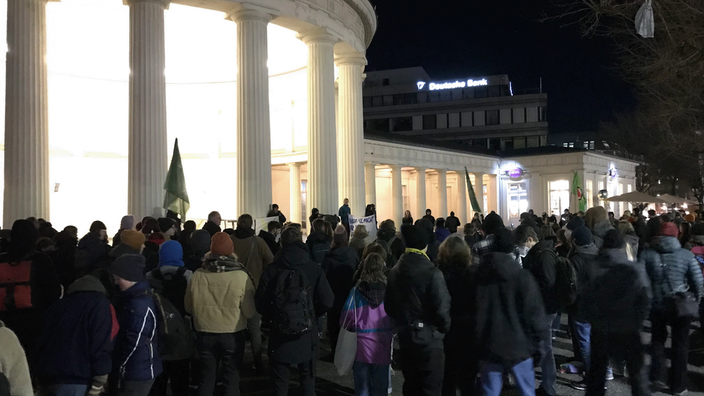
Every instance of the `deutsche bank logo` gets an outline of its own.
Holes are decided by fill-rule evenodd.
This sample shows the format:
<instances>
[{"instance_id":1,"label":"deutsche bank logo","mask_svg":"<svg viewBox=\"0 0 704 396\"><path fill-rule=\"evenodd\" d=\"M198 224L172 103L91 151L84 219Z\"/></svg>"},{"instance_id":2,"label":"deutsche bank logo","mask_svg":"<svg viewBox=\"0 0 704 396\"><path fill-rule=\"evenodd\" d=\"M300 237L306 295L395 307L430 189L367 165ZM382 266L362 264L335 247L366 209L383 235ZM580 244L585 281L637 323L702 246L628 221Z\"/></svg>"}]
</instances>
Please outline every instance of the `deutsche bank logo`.
<instances>
[{"instance_id":1,"label":"deutsche bank logo","mask_svg":"<svg viewBox=\"0 0 704 396\"><path fill-rule=\"evenodd\" d=\"M417 84L418 90L422 90L426 84L426 82L422 81L421 81L417 82Z\"/></svg>"}]
</instances>

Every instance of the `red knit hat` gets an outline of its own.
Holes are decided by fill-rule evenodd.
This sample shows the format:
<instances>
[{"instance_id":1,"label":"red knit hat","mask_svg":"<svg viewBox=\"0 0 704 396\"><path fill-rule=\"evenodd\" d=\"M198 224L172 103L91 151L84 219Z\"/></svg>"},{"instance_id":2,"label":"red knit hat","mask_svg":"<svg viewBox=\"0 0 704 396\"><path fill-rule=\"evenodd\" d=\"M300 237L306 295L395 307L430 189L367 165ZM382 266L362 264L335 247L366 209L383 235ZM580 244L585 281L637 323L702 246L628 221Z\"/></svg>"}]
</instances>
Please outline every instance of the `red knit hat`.
<instances>
[{"instance_id":1,"label":"red knit hat","mask_svg":"<svg viewBox=\"0 0 704 396\"><path fill-rule=\"evenodd\" d=\"M660 226L660 230L659 235L662 236L668 236L677 238L679 235L679 231L677 226L673 223L669 222L665 222Z\"/></svg>"},{"instance_id":2,"label":"red knit hat","mask_svg":"<svg viewBox=\"0 0 704 396\"><path fill-rule=\"evenodd\" d=\"M221 256L231 256L234 252L234 248L233 243L229 235L223 232L218 232L213 235L211 242L211 246L210 250L211 254Z\"/></svg>"}]
</instances>

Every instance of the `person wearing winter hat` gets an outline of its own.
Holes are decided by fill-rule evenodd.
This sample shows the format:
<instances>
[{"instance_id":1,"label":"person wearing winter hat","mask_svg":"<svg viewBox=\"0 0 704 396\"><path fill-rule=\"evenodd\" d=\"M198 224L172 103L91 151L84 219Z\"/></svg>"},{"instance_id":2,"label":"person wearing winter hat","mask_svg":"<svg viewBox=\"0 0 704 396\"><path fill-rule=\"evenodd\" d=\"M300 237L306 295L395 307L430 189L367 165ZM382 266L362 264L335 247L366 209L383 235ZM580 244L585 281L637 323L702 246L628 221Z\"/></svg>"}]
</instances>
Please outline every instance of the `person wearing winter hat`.
<instances>
[{"instance_id":1,"label":"person wearing winter hat","mask_svg":"<svg viewBox=\"0 0 704 396\"><path fill-rule=\"evenodd\" d=\"M16 220L13 225L11 232L11 244L8 251L0 255L0 295L10 295L14 289L13 305L8 297L4 302L7 308L0 310L0 320L10 329L15 332L23 347L29 351L34 350L36 339L40 336L42 319L49 307L61 297L62 288L51 260L46 254L36 251L35 247L38 237L38 230L29 220ZM12 276L13 274L27 274L23 277ZM30 287L14 287L26 285L27 281ZM33 360L30 354L30 366Z\"/></svg>"},{"instance_id":2,"label":"person wearing winter hat","mask_svg":"<svg viewBox=\"0 0 704 396\"><path fill-rule=\"evenodd\" d=\"M331 356L334 356L340 330L340 316L345 302L351 290L354 285L353 278L358 266L360 251L356 248L348 244L348 235L345 226L341 224L335 228L331 249L326 253L321 265L335 297L333 305L328 315L327 327L331 342ZM355 234L361 235L357 230L358 225L355 229Z\"/></svg>"},{"instance_id":3,"label":"person wearing winter hat","mask_svg":"<svg viewBox=\"0 0 704 396\"><path fill-rule=\"evenodd\" d=\"M109 253L111 249L107 242L107 232L105 224L100 221L94 221L90 227L90 231L78 242L76 254L76 263L77 273L79 277L84 275L97 268L104 267L109 261Z\"/></svg>"},{"instance_id":4,"label":"person wearing winter hat","mask_svg":"<svg viewBox=\"0 0 704 396\"><path fill-rule=\"evenodd\" d=\"M116 246L120 244L122 240L121 237L122 232L126 230L134 230L134 222L135 220L133 215L126 215L121 219L120 228L113 238L113 246Z\"/></svg>"},{"instance_id":5,"label":"person wearing winter hat","mask_svg":"<svg viewBox=\"0 0 704 396\"><path fill-rule=\"evenodd\" d=\"M209 231L201 229L193 232L188 242L190 250L193 253L185 259L185 266L190 270L194 272L198 269L202 267L204 255L210 251L211 241L211 235Z\"/></svg>"},{"instance_id":6,"label":"person wearing winter hat","mask_svg":"<svg viewBox=\"0 0 704 396\"><path fill-rule=\"evenodd\" d=\"M585 222L583 218L581 217L575 217L567 223L565 227L565 235L568 241L571 239L571 235L574 230L582 226L585 226Z\"/></svg>"},{"instance_id":7,"label":"person wearing winter hat","mask_svg":"<svg viewBox=\"0 0 704 396\"><path fill-rule=\"evenodd\" d=\"M575 269L577 280L577 298L574 304L567 308L568 322L572 336L573 353L576 361L582 363L582 369L584 373L588 372L590 365L591 347L590 338L591 326L586 318L584 310L585 293L589 288L593 277L593 273L598 264L598 249L593 241L592 233L586 226L582 225L573 229L571 233L571 253L569 259ZM585 378L569 384L574 388L580 390L586 390L587 384ZM567 225L573 224L574 219Z\"/></svg>"},{"instance_id":8,"label":"person wearing winter hat","mask_svg":"<svg viewBox=\"0 0 704 396\"><path fill-rule=\"evenodd\" d=\"M116 307L120 330L116 339L114 358L118 375L117 389L115 394L119 396L147 396L156 377L162 373L162 362L158 353L157 326L156 308L154 300L150 293L151 288L144 275L145 259L142 255L127 254L120 257L111 264L110 269L116 284L121 291L119 302Z\"/></svg>"},{"instance_id":9,"label":"person wearing winter hat","mask_svg":"<svg viewBox=\"0 0 704 396\"><path fill-rule=\"evenodd\" d=\"M472 248L472 261L473 265L479 265L483 256L488 253L496 251L495 240L495 233L505 228L502 219L496 212L493 211L486 216L482 225L482 229L486 238L474 244ZM520 254L517 247L514 254L516 263L519 267L523 265Z\"/></svg>"},{"instance_id":10,"label":"person wearing winter hat","mask_svg":"<svg viewBox=\"0 0 704 396\"><path fill-rule=\"evenodd\" d=\"M632 395L651 395L649 384L645 376L644 349L640 338L644 320L648 317L652 292L642 264L628 260L624 238L618 231L612 229L603 234L603 242L586 291L583 295L583 311L585 318L591 325L590 341L591 345L590 362L586 378L587 382L586 396L603 396L605 392L605 384L610 357L618 356L626 361Z\"/></svg>"},{"instance_id":11,"label":"person wearing winter hat","mask_svg":"<svg viewBox=\"0 0 704 396\"><path fill-rule=\"evenodd\" d=\"M333 304L334 296L320 265L312 260L306 246L303 242L300 228L288 225L282 232L281 238L282 248L273 262L265 268L260 280L255 297L257 311L263 316L272 318L269 344L269 353L273 385L277 396L284 396L288 394L290 372L292 365L299 370L300 385L303 395L315 395L316 362L319 351L319 343L317 318L323 315ZM290 274L304 274L310 286L306 306L310 307L309 330L297 337L293 337L282 330L291 327L288 323L281 320L285 314L276 302L277 296L277 284L282 283Z\"/></svg>"},{"instance_id":12,"label":"person wearing winter hat","mask_svg":"<svg viewBox=\"0 0 704 396\"><path fill-rule=\"evenodd\" d=\"M424 252L427 246L427 231L416 225L406 225L401 231L407 247L397 264L388 273L387 293L385 303L386 312L394 320L399 332L400 353L399 360L405 381L403 387L403 394L419 394L440 395L445 362L443 339L450 327L450 297L443 274L430 260Z\"/></svg>"},{"instance_id":13,"label":"person wearing winter hat","mask_svg":"<svg viewBox=\"0 0 704 396\"><path fill-rule=\"evenodd\" d=\"M645 262L645 267L652 284L653 300L651 315L652 329L652 361L649 379L659 387L669 387L669 391L675 394L683 393L687 388L689 337L691 318L677 316L671 295L679 291L689 291L700 301L704 295L704 280L701 269L693 253L681 247L678 237L679 231L673 222L663 222L659 227L658 235L651 240L648 248L641 253L641 260ZM671 365L667 384L662 384L666 372L664 348L668 335L667 325L671 325L672 350ZM657 218L649 221L656 222Z\"/></svg>"},{"instance_id":14,"label":"person wearing winter hat","mask_svg":"<svg viewBox=\"0 0 704 396\"><path fill-rule=\"evenodd\" d=\"M160 245L169 240L175 235L178 230L177 223L173 220L169 218L164 218L157 219L157 224L158 228L157 232L153 232L148 238L149 241L154 243Z\"/></svg>"},{"instance_id":15,"label":"person wearing winter hat","mask_svg":"<svg viewBox=\"0 0 704 396\"><path fill-rule=\"evenodd\" d=\"M200 381L197 393L200 396L210 396L214 394L219 362L222 366L225 395L239 394L239 372L245 349L245 331L248 319L254 317L256 313L254 302L255 286L252 278L243 264L239 262L234 254L233 244L230 236L223 232L218 232L213 235L210 250L206 255L203 266L194 273L188 286L185 297L185 310L193 315L195 329L197 333L197 347L200 357Z\"/></svg>"},{"instance_id":16,"label":"person wearing winter hat","mask_svg":"<svg viewBox=\"0 0 704 396\"><path fill-rule=\"evenodd\" d=\"M109 256L112 261L125 254L141 254L142 250L143 250L146 239L144 234L135 230L123 230L121 234L121 243L118 244L110 251Z\"/></svg>"},{"instance_id":17,"label":"person wearing winter hat","mask_svg":"<svg viewBox=\"0 0 704 396\"><path fill-rule=\"evenodd\" d=\"M116 334L117 326L114 309L107 297L107 291L98 278L88 275L74 281L68 289L66 297L52 306L45 317L44 328L37 350L37 363L34 369L40 384L52 394L61 395L100 395L107 382L112 365L113 338Z\"/></svg>"}]
</instances>

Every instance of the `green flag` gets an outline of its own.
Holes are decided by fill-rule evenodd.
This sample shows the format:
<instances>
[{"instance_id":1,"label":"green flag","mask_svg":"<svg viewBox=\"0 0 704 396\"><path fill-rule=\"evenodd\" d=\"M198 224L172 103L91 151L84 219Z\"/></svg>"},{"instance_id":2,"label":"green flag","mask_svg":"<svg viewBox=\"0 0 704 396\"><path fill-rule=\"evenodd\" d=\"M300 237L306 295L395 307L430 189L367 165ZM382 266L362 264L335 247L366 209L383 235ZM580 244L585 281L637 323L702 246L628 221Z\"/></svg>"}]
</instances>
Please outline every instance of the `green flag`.
<instances>
[{"instance_id":1,"label":"green flag","mask_svg":"<svg viewBox=\"0 0 704 396\"><path fill-rule=\"evenodd\" d=\"M467 168L465 166L466 180L467 188L470 199L471 205L474 212L482 212L482 208L477 200L469 175Z\"/></svg>"},{"instance_id":2,"label":"green flag","mask_svg":"<svg viewBox=\"0 0 704 396\"><path fill-rule=\"evenodd\" d=\"M579 175L576 171L573 176L572 183L571 194L575 196L578 203L579 211L586 211L586 199L583 194L582 188L581 187L581 183Z\"/></svg>"},{"instance_id":3,"label":"green flag","mask_svg":"<svg viewBox=\"0 0 704 396\"><path fill-rule=\"evenodd\" d=\"M172 158L164 186L165 192L166 190L163 208L179 214L184 219L190 205L185 180L178 143L178 139L176 139Z\"/></svg>"}]
</instances>

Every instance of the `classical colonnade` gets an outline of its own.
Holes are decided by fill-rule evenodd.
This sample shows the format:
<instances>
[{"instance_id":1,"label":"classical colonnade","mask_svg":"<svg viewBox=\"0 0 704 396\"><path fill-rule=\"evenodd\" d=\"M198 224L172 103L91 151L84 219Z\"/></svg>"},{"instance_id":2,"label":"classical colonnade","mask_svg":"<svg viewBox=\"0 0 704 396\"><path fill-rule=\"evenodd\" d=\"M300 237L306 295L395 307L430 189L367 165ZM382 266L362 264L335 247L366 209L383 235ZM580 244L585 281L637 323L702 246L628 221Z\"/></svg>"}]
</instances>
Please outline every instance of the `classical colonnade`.
<instances>
[{"instance_id":1,"label":"classical colonnade","mask_svg":"<svg viewBox=\"0 0 704 396\"><path fill-rule=\"evenodd\" d=\"M308 47L307 87L308 99L308 203L326 213L336 212L342 195L354 202L356 212L364 210L364 176L362 82L366 59L363 54L349 49L342 51L334 49L341 40L327 28L313 28L299 32L298 36ZM46 0L8 0L6 99L5 131L4 226L8 227L15 219L35 216L50 219L49 143L46 47ZM138 217L162 213L164 179L167 174L169 145L167 141L164 14L171 0L123 0L129 8L130 40L128 187L128 212ZM271 149L267 55L267 26L276 16L256 7L240 5L226 17L237 24L237 173L237 213L249 213L256 217L264 217L272 198L271 167ZM340 70L337 81L338 101L336 110L334 66Z\"/></svg>"}]
</instances>

